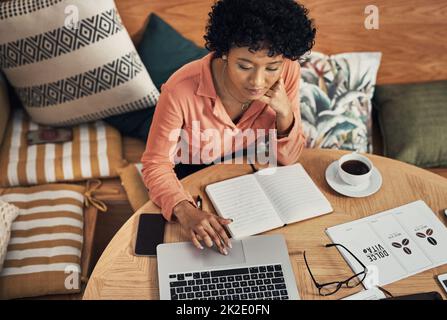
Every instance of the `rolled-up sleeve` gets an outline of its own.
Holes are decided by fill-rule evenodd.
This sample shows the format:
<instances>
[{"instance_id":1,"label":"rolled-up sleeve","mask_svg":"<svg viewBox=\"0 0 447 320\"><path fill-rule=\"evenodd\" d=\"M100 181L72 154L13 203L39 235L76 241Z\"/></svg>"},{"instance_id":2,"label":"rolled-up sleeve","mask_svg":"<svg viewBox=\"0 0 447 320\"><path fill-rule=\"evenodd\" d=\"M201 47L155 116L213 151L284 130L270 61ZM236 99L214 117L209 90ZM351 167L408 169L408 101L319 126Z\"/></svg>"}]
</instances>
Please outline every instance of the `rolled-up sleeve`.
<instances>
[{"instance_id":1,"label":"rolled-up sleeve","mask_svg":"<svg viewBox=\"0 0 447 320\"><path fill-rule=\"evenodd\" d=\"M175 100L171 92L163 85L162 90L156 109L149 134L145 151L141 160L143 167L142 171L144 182L149 191L150 200L160 207L163 215L167 220L171 220L173 208L181 201L186 200L190 202L195 206L192 196L183 188L174 171L174 158L170 155L176 148L178 140L184 119L182 109L179 102Z\"/></svg>"},{"instance_id":2,"label":"rolled-up sleeve","mask_svg":"<svg viewBox=\"0 0 447 320\"><path fill-rule=\"evenodd\" d=\"M275 139L277 151L276 156L279 163L283 165L289 165L297 162L305 146L306 139L303 132L301 120L300 109L299 87L300 83L300 66L298 62L292 62L287 73L283 76L287 94L292 105L292 110L294 119L292 128L290 130L287 136L281 138Z\"/></svg>"}]
</instances>

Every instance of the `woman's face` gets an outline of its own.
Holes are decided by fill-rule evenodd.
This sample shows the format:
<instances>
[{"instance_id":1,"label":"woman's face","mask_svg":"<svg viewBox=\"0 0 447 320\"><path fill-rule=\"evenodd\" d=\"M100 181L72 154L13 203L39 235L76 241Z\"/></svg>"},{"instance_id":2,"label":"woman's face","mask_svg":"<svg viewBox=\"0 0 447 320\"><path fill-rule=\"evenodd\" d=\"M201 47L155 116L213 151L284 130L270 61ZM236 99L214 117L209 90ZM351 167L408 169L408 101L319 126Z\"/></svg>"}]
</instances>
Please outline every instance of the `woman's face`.
<instances>
[{"instance_id":1,"label":"woman's face","mask_svg":"<svg viewBox=\"0 0 447 320\"><path fill-rule=\"evenodd\" d=\"M238 97L241 101L258 99L262 96L279 80L284 63L284 57L280 55L269 57L267 49L259 50L255 52L250 52L247 47L231 48L227 56L226 79L225 84L234 96Z\"/></svg>"}]
</instances>

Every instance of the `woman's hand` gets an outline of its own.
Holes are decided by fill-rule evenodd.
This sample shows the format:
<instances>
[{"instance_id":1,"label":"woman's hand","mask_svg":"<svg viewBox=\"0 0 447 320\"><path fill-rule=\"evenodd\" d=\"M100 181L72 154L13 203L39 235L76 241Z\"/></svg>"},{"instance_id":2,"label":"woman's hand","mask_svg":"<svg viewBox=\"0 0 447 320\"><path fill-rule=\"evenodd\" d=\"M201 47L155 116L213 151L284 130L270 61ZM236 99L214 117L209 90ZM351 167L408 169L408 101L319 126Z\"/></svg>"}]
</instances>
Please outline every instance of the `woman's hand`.
<instances>
[{"instance_id":1,"label":"woman's hand","mask_svg":"<svg viewBox=\"0 0 447 320\"><path fill-rule=\"evenodd\" d=\"M190 236L193 243L198 249L204 249L200 242L202 239L208 247L212 247L214 242L222 254L227 255L228 253L226 247L231 248L231 242L222 226L227 225L233 221L230 219L224 219L215 215L196 208L186 200L181 202L174 207L173 213L177 218L179 222L187 231Z\"/></svg>"},{"instance_id":2,"label":"woman's hand","mask_svg":"<svg viewBox=\"0 0 447 320\"><path fill-rule=\"evenodd\" d=\"M291 104L285 88L284 82L282 76L259 100L264 103L269 104L276 113L276 125L278 137L288 134L292 128L294 123L294 119L292 109L292 104Z\"/></svg>"},{"instance_id":3,"label":"woman's hand","mask_svg":"<svg viewBox=\"0 0 447 320\"><path fill-rule=\"evenodd\" d=\"M287 118L292 112L292 106L290 102L285 88L284 81L282 77L281 77L263 96L259 98L259 102L260 101L269 105L275 111L277 115L283 118Z\"/></svg>"}]
</instances>

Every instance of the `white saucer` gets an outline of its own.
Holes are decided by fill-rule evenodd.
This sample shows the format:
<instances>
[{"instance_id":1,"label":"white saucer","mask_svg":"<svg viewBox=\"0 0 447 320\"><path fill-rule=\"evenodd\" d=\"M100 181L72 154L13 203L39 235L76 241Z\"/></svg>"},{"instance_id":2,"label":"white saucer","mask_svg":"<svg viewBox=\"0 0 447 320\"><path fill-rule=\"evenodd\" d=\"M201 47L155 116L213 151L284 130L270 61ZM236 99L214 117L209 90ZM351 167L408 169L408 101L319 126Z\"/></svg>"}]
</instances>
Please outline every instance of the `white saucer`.
<instances>
[{"instance_id":1,"label":"white saucer","mask_svg":"<svg viewBox=\"0 0 447 320\"><path fill-rule=\"evenodd\" d=\"M379 171L374 167L370 178L369 182L358 186L352 186L346 183L339 177L338 170L338 162L334 160L327 168L325 174L326 180L329 185L336 191L341 194L351 197L364 197L369 196L377 192L380 188L382 184L382 177Z\"/></svg>"}]
</instances>

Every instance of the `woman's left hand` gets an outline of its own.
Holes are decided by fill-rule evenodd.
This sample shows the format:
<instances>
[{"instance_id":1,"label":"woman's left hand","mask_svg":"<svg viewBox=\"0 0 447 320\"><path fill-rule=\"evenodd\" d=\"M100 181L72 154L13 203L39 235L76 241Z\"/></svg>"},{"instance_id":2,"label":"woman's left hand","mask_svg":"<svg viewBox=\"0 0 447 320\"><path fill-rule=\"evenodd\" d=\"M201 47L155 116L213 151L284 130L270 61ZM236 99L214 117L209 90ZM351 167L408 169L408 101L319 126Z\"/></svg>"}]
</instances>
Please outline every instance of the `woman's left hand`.
<instances>
[{"instance_id":1,"label":"woman's left hand","mask_svg":"<svg viewBox=\"0 0 447 320\"><path fill-rule=\"evenodd\" d=\"M288 97L287 93L285 89L284 81L281 76L280 79L258 100L271 106L271 108L275 111L277 115L282 117L287 118L292 111L291 104Z\"/></svg>"}]
</instances>

